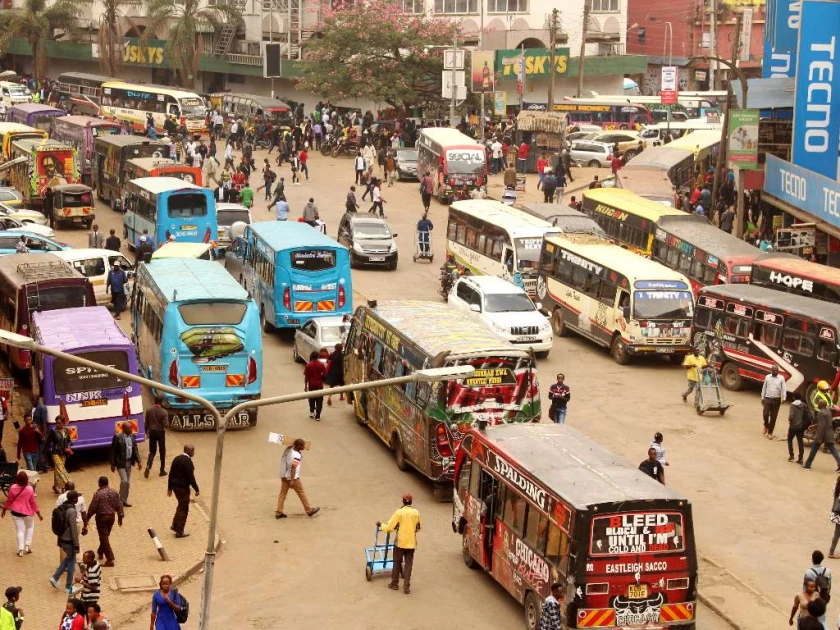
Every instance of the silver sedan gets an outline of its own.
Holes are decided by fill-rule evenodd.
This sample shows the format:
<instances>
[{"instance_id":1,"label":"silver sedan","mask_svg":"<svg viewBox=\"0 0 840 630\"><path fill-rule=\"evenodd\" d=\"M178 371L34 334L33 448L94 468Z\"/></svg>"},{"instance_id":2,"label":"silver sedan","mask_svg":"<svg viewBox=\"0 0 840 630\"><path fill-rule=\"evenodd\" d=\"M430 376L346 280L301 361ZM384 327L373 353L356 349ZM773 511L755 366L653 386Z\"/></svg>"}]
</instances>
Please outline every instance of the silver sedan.
<instances>
[{"instance_id":1,"label":"silver sedan","mask_svg":"<svg viewBox=\"0 0 840 630\"><path fill-rule=\"evenodd\" d=\"M350 322L342 316L331 316L313 319L309 321L295 331L293 345L293 357L295 361L305 362L309 360L311 353L325 349L331 353L338 342L344 344L350 328Z\"/></svg>"}]
</instances>

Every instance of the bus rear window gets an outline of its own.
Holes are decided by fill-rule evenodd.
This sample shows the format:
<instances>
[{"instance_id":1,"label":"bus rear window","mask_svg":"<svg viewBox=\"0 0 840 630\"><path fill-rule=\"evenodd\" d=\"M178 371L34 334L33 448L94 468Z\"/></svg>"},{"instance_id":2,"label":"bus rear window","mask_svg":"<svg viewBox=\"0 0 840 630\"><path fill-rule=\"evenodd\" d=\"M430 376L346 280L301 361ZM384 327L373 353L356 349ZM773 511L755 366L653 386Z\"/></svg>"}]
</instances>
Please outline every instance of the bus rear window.
<instances>
[{"instance_id":1,"label":"bus rear window","mask_svg":"<svg viewBox=\"0 0 840 630\"><path fill-rule=\"evenodd\" d=\"M312 272L321 271L331 269L336 266L336 250L328 250L312 249L310 250L297 250L291 252L291 261L294 269Z\"/></svg>"},{"instance_id":2,"label":"bus rear window","mask_svg":"<svg viewBox=\"0 0 840 630\"><path fill-rule=\"evenodd\" d=\"M638 512L597 516L592 519L592 528L589 552L591 556L680 552L685 550L683 515L676 512Z\"/></svg>"},{"instance_id":3,"label":"bus rear window","mask_svg":"<svg viewBox=\"0 0 840 630\"><path fill-rule=\"evenodd\" d=\"M80 285L70 286L41 288L37 291L29 292L29 304L30 310L40 310L44 311L87 306L87 291L85 287Z\"/></svg>"},{"instance_id":4,"label":"bus rear window","mask_svg":"<svg viewBox=\"0 0 840 630\"><path fill-rule=\"evenodd\" d=\"M205 195L196 193L185 193L181 194L171 195L168 200L168 214L170 218L184 218L203 217L207 215L207 198Z\"/></svg>"},{"instance_id":5,"label":"bus rear window","mask_svg":"<svg viewBox=\"0 0 840 630\"><path fill-rule=\"evenodd\" d=\"M111 389L124 387L126 382L117 376L56 358L53 363L53 381L55 393L61 395L86 391ZM77 353L76 356L124 371L129 372L127 353L123 351L100 351L96 352Z\"/></svg>"},{"instance_id":6,"label":"bus rear window","mask_svg":"<svg viewBox=\"0 0 840 630\"><path fill-rule=\"evenodd\" d=\"M238 325L244 317L248 304L241 302L201 302L184 304L178 307L179 312L185 324L190 326L207 325Z\"/></svg>"}]
</instances>

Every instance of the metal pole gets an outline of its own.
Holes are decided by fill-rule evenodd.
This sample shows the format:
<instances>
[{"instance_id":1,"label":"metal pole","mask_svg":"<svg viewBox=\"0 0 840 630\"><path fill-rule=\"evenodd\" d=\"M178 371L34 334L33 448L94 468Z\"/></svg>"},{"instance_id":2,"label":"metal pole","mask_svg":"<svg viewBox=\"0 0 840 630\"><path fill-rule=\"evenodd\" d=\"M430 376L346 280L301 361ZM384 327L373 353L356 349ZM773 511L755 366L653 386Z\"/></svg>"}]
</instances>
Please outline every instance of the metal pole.
<instances>
[{"instance_id":1,"label":"metal pole","mask_svg":"<svg viewBox=\"0 0 840 630\"><path fill-rule=\"evenodd\" d=\"M664 46L667 40L669 44L669 60L668 65L673 67L672 59L673 43L673 31L671 22L664 22L665 40L663 43L663 58L665 53ZM666 105L666 137L670 137L670 125L672 118L672 105ZM679 84L678 73L677 74L677 92L679 88ZM668 36L670 31L670 39Z\"/></svg>"},{"instance_id":2,"label":"metal pole","mask_svg":"<svg viewBox=\"0 0 840 630\"><path fill-rule=\"evenodd\" d=\"M729 121L730 110L733 93L731 85L732 83L731 78L727 81L727 98L725 110L724 124L721 129L721 137L718 155L715 168L712 193L712 203L714 209L717 195L719 188L721 166L725 166L727 128ZM731 62L725 64L741 78L743 76L740 72L736 65L738 57L740 45L740 33L741 15L739 14L737 19L734 43ZM746 81L744 80L741 86L746 87ZM708 214L709 218L713 216L713 212Z\"/></svg>"},{"instance_id":3,"label":"metal pole","mask_svg":"<svg viewBox=\"0 0 840 630\"><path fill-rule=\"evenodd\" d=\"M457 123L455 119L456 115L456 85L457 51L457 29L453 34L453 46L451 78L451 91L450 110L449 114L450 120L450 125L454 127Z\"/></svg>"},{"instance_id":4,"label":"metal pole","mask_svg":"<svg viewBox=\"0 0 840 630\"><path fill-rule=\"evenodd\" d=\"M717 13L716 0L710 0L711 7L710 26L710 46L711 52L710 59L714 59L718 56L717 49ZM714 67L709 63L710 81L711 89L715 91L719 90L718 73L718 65L715 61Z\"/></svg>"},{"instance_id":5,"label":"metal pole","mask_svg":"<svg viewBox=\"0 0 840 630\"><path fill-rule=\"evenodd\" d=\"M486 127L485 100L485 93L483 87L480 96L480 106L481 110L480 115L481 135L482 143L484 140L484 131ZM480 0L480 19L479 42L479 50L483 52L484 46L484 0ZM494 77L493 84L495 84L495 68L493 68Z\"/></svg>"},{"instance_id":6,"label":"metal pole","mask_svg":"<svg viewBox=\"0 0 840 630\"><path fill-rule=\"evenodd\" d=\"M274 5L275 0L268 0L269 4L269 14L270 36L269 42L273 44L273 27ZM273 75L270 79L270 84L271 98L274 98L275 94L274 85L274 79Z\"/></svg>"},{"instance_id":7,"label":"metal pole","mask_svg":"<svg viewBox=\"0 0 840 630\"><path fill-rule=\"evenodd\" d=\"M550 50L549 83L549 89L547 103L547 111L553 111L554 106L556 70L556 55L557 25L559 10L555 7L552 11L550 19Z\"/></svg>"},{"instance_id":8,"label":"metal pole","mask_svg":"<svg viewBox=\"0 0 840 630\"><path fill-rule=\"evenodd\" d=\"M578 75L577 97L581 97L582 95L584 76L585 50L588 27L588 22L590 10L590 4L589 0L584 0L583 18L582 29L582 33L578 71L579 77Z\"/></svg>"}]
</instances>

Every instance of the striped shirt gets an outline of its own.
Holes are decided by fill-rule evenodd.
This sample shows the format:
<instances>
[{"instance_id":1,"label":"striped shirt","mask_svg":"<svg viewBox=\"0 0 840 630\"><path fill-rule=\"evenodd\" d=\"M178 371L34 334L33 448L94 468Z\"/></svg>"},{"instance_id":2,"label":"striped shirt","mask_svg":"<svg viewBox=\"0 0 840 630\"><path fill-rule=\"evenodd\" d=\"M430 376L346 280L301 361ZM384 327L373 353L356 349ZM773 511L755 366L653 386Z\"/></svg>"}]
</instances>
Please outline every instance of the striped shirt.
<instances>
[{"instance_id":1,"label":"striped shirt","mask_svg":"<svg viewBox=\"0 0 840 630\"><path fill-rule=\"evenodd\" d=\"M100 599L101 581L101 565L94 559L93 565L80 564L82 590L79 598L86 603L96 602Z\"/></svg>"}]
</instances>

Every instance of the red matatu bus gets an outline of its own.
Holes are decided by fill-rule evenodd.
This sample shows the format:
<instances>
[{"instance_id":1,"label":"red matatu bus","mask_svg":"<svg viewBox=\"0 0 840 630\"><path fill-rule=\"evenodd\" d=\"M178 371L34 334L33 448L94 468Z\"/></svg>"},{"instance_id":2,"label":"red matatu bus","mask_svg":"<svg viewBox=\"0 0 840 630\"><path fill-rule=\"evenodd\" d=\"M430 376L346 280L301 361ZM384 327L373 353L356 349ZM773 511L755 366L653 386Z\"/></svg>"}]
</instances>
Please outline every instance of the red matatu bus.
<instances>
[{"instance_id":1,"label":"red matatu bus","mask_svg":"<svg viewBox=\"0 0 840 630\"><path fill-rule=\"evenodd\" d=\"M828 302L840 304L840 269L810 262L790 254L777 253L763 255L753 265L750 284L787 292Z\"/></svg>"},{"instance_id":2,"label":"red matatu bus","mask_svg":"<svg viewBox=\"0 0 840 630\"><path fill-rule=\"evenodd\" d=\"M654 243L651 258L687 276L696 297L700 288L707 285L749 283L753 262L762 254L761 250L719 229L703 217L694 215L681 217L663 216L656 224Z\"/></svg>"},{"instance_id":3,"label":"red matatu bus","mask_svg":"<svg viewBox=\"0 0 840 630\"><path fill-rule=\"evenodd\" d=\"M463 536L463 558L468 567L484 569L525 607L526 630L539 628L541 605L555 581L566 585L565 627L621 629L636 628L670 628L695 629L697 574L691 503L640 471L621 463L613 453L566 425L544 424L484 426L467 431L456 457L453 530Z\"/></svg>"}]
</instances>

